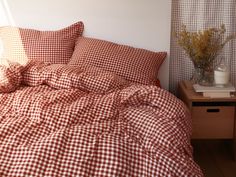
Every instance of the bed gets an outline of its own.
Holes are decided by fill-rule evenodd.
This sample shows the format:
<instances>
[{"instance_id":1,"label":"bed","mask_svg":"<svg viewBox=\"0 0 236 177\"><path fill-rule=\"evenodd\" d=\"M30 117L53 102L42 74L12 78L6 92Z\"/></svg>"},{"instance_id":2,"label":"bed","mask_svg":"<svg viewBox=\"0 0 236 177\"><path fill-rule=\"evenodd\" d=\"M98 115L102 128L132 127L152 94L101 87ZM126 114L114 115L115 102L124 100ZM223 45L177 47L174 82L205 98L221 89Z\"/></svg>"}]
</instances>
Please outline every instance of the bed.
<instances>
[{"instance_id":1,"label":"bed","mask_svg":"<svg viewBox=\"0 0 236 177\"><path fill-rule=\"evenodd\" d=\"M21 29L17 28L17 35L20 35L21 43L25 52L17 51L23 49L15 47L3 54L4 58L8 58L9 65L1 65L0 106L0 176L64 176L179 176L203 176L200 169L193 159L190 141L191 131L191 121L189 113L184 104L172 94L161 88L156 77L158 69L166 56L166 52L153 52L116 44L106 41L83 37L81 32L83 27L81 22L63 30L53 32L53 41L57 32L60 39L63 32L68 39L68 32L77 30L75 37L70 36L68 45L58 46L58 41L50 43L50 32L43 32ZM34 44L29 32L35 36L40 32L40 37L46 35L47 40L46 50L49 45L53 45L53 51L61 51L52 55L52 46L48 52L41 47L45 45L45 37L41 42L38 37ZM3 40L9 30L5 28L0 33ZM68 54L68 49L72 39L74 39L73 50ZM43 56L39 55L43 49ZM149 59L156 58L155 62ZM11 46L17 42L12 41Z\"/></svg>"}]
</instances>

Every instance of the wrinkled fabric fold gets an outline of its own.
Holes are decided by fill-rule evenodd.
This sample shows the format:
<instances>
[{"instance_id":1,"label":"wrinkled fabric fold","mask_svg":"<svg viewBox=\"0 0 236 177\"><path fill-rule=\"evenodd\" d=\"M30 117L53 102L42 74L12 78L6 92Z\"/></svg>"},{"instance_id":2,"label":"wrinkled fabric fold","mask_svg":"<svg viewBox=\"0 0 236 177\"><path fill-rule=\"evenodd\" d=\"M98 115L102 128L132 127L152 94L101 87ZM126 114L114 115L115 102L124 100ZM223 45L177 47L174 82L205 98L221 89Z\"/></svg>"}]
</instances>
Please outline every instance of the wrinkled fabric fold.
<instances>
[{"instance_id":1,"label":"wrinkled fabric fold","mask_svg":"<svg viewBox=\"0 0 236 177\"><path fill-rule=\"evenodd\" d=\"M189 113L184 104L174 96L167 91L155 86L128 83L124 80L112 74L96 69L86 71L59 65L49 69L50 65L38 65L29 66L27 72L23 73L23 79L29 82L22 85L14 92L0 94L0 172L1 176L33 176L37 177L46 176L54 177L61 176L203 176L200 169L193 159L192 154L192 148L190 144L191 128L191 122Z\"/></svg>"}]
</instances>

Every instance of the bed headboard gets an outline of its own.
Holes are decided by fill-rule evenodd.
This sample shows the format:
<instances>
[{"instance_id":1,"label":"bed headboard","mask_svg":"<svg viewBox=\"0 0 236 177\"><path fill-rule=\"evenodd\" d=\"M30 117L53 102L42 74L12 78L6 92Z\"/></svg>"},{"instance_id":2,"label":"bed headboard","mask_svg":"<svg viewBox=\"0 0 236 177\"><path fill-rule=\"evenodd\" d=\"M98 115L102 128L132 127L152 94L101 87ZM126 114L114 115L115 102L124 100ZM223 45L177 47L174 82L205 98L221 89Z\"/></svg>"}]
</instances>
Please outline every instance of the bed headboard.
<instances>
[{"instance_id":1,"label":"bed headboard","mask_svg":"<svg viewBox=\"0 0 236 177\"><path fill-rule=\"evenodd\" d=\"M33 1L23 0L19 1L13 0L1 0L0 8L4 9L4 13L0 20L1 25L6 25L4 23L24 27L45 30L52 30L64 27L80 20L84 22L85 28L84 35L87 36L99 38L119 43L147 49L155 51L167 51L169 54L170 40L171 10L171 0L149 0L148 2L145 0L88 0L47 0ZM164 88L168 89L169 75L169 59L168 56L159 73L159 77Z\"/></svg>"}]
</instances>

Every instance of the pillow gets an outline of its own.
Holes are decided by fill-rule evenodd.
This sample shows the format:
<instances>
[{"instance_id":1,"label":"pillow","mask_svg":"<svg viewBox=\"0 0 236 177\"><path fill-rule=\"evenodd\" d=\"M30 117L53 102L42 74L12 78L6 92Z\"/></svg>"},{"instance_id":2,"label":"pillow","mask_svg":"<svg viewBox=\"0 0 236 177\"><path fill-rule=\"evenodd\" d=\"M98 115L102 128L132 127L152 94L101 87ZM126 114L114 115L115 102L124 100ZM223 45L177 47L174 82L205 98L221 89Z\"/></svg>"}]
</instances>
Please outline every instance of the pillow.
<instances>
[{"instance_id":1,"label":"pillow","mask_svg":"<svg viewBox=\"0 0 236 177\"><path fill-rule=\"evenodd\" d=\"M107 41L91 38L83 37L79 37L76 43L75 49L71 59L68 64L83 67L88 67L92 66L101 68L107 71L113 72L120 76L121 76L130 81L145 84L151 84L155 85L158 81L157 77L159 69L165 58L167 54L166 52L154 52L147 50L124 45L121 45Z\"/></svg>"},{"instance_id":2,"label":"pillow","mask_svg":"<svg viewBox=\"0 0 236 177\"><path fill-rule=\"evenodd\" d=\"M55 63L66 64L71 57L74 49L75 43L77 38L82 35L83 29L84 27L82 22L78 22L70 26L60 30L54 31L42 31L31 29L21 28L8 26L4 27L0 27L0 37L3 47L1 59L6 59L12 62L17 62L21 64L26 64L30 60L37 60L42 61L46 63Z\"/></svg>"},{"instance_id":3,"label":"pillow","mask_svg":"<svg viewBox=\"0 0 236 177\"><path fill-rule=\"evenodd\" d=\"M16 63L8 63L8 65L0 65L0 93L6 93L15 91L20 84L22 79L22 78L21 74L24 68L20 65Z\"/></svg>"}]
</instances>

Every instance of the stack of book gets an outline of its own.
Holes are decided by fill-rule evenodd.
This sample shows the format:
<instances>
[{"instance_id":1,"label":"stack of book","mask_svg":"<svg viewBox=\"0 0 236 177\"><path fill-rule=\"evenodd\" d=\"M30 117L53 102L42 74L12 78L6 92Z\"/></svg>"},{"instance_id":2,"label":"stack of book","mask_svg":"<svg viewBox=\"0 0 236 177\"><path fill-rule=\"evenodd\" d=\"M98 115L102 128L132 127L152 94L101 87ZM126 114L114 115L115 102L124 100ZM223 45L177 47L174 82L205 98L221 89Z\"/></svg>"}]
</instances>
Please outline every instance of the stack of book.
<instances>
[{"instance_id":1,"label":"stack of book","mask_svg":"<svg viewBox=\"0 0 236 177\"><path fill-rule=\"evenodd\" d=\"M198 84L194 84L193 87L196 92L201 93L202 93L204 97L217 98L226 98L231 97L232 92L235 92L236 91L234 86L231 84L229 84L223 87L211 86L202 86Z\"/></svg>"}]
</instances>

